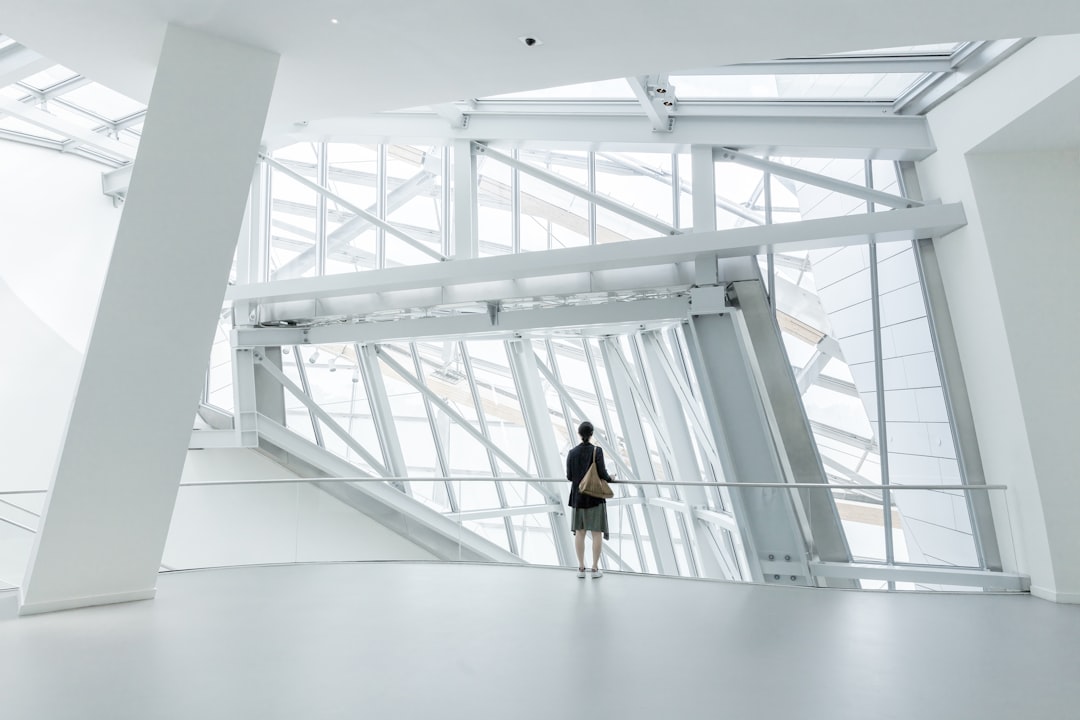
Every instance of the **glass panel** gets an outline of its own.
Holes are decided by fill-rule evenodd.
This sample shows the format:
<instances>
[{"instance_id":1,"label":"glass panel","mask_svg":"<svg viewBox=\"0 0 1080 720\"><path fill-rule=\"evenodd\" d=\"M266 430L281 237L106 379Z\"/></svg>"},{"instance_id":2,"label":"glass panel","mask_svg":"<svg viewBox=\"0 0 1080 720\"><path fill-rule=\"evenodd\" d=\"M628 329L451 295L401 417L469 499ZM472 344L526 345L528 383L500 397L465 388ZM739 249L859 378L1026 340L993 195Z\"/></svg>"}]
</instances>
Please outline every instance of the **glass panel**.
<instances>
[{"instance_id":1,"label":"glass panel","mask_svg":"<svg viewBox=\"0 0 1080 720\"><path fill-rule=\"evenodd\" d=\"M317 193L281 172L273 169L270 180L271 206L270 278L276 280L297 277L311 277L317 273L316 254L316 223ZM274 159L286 164L293 170L310 179L316 178L316 150L313 144L295 144L274 153Z\"/></svg>"},{"instance_id":2,"label":"glass panel","mask_svg":"<svg viewBox=\"0 0 1080 720\"><path fill-rule=\"evenodd\" d=\"M373 214L377 214L378 146L343 143L327 143L328 187L349 203ZM376 267L377 257L375 242L376 230L365 220L359 218L351 211L330 200L328 204L326 274L349 273Z\"/></svg>"},{"instance_id":3,"label":"glass panel","mask_svg":"<svg viewBox=\"0 0 1080 720\"><path fill-rule=\"evenodd\" d=\"M477 160L478 236L481 256L505 254L513 251L512 171L509 166L482 154Z\"/></svg>"},{"instance_id":4,"label":"glass panel","mask_svg":"<svg viewBox=\"0 0 1080 720\"><path fill-rule=\"evenodd\" d=\"M442 195L442 148L428 146L422 147L390 144L387 148L387 173L388 193L385 219L433 251L441 253L443 216ZM385 233L387 267L435 262L434 258L412 247L400 238Z\"/></svg>"},{"instance_id":5,"label":"glass panel","mask_svg":"<svg viewBox=\"0 0 1080 720\"><path fill-rule=\"evenodd\" d=\"M491 96L484 100L544 100L567 99L618 99L635 100L635 95L626 80L620 79L593 82Z\"/></svg>"},{"instance_id":6,"label":"glass panel","mask_svg":"<svg viewBox=\"0 0 1080 720\"><path fill-rule=\"evenodd\" d=\"M215 336L211 351L209 371L208 403L228 412L234 412L234 396L232 382L232 358L230 336L232 326L231 317L231 308L227 308L223 310L223 317L219 322L215 332Z\"/></svg>"},{"instance_id":7,"label":"glass panel","mask_svg":"<svg viewBox=\"0 0 1080 720\"><path fill-rule=\"evenodd\" d=\"M146 106L110 89L96 83L91 83L62 94L63 99L103 117L116 121L145 110Z\"/></svg>"},{"instance_id":8,"label":"glass panel","mask_svg":"<svg viewBox=\"0 0 1080 720\"><path fill-rule=\"evenodd\" d=\"M76 72L60 65L57 65L23 79L21 82L40 91L44 91L49 89L56 85L69 80L78 76Z\"/></svg>"},{"instance_id":9,"label":"glass panel","mask_svg":"<svg viewBox=\"0 0 1080 720\"><path fill-rule=\"evenodd\" d=\"M838 100L893 101L925 75L918 73L831 74L738 75L677 75L670 78L679 99L684 101L701 100Z\"/></svg>"}]
</instances>

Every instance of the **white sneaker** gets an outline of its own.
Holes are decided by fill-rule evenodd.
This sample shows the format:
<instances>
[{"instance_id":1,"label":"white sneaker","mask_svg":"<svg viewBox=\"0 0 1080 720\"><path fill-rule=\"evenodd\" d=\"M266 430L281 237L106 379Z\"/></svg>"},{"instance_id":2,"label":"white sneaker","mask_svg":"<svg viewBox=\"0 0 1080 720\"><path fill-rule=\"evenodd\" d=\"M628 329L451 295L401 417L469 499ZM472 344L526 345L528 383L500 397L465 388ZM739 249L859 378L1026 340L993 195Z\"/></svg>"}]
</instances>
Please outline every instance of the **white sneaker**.
<instances>
[{"instance_id":1,"label":"white sneaker","mask_svg":"<svg viewBox=\"0 0 1080 720\"><path fill-rule=\"evenodd\" d=\"M582 579L586 577L586 573L584 568L579 568L577 572L577 577Z\"/></svg>"},{"instance_id":2,"label":"white sneaker","mask_svg":"<svg viewBox=\"0 0 1080 720\"><path fill-rule=\"evenodd\" d=\"M592 579L598 579L602 577L603 573L602 569L598 568L590 571Z\"/></svg>"}]
</instances>

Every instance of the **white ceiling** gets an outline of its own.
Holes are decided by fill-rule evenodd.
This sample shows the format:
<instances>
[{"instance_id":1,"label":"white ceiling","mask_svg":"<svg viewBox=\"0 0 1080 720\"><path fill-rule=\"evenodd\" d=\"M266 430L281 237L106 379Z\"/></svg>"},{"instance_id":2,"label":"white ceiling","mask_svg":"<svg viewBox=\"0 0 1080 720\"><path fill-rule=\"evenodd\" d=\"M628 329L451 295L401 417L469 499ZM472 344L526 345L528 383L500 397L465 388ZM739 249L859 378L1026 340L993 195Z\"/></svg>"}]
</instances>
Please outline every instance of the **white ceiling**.
<instances>
[{"instance_id":1,"label":"white ceiling","mask_svg":"<svg viewBox=\"0 0 1080 720\"><path fill-rule=\"evenodd\" d=\"M100 0L0 0L0 30L31 48L137 100L147 101L165 23L173 21L280 53L282 58L269 121L271 135L301 120L340 117L598 79L764 59L940 42L1080 32L1080 3L1075 0L905 0L778 0L751 2L744 0L549 0L527 3L516 0ZM528 49L516 39L524 35L537 35L544 44Z\"/></svg>"}]
</instances>

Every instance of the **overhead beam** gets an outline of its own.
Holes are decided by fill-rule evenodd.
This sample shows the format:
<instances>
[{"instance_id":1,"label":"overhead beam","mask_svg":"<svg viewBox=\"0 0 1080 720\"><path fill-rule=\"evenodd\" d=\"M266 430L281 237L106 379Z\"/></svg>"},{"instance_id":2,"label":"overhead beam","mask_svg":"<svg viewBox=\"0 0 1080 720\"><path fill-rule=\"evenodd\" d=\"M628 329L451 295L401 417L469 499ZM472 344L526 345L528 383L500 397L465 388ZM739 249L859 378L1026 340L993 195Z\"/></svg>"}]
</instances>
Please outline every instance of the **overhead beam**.
<instances>
[{"instance_id":1,"label":"overhead beam","mask_svg":"<svg viewBox=\"0 0 1080 720\"><path fill-rule=\"evenodd\" d=\"M500 152L480 143L473 143L476 153L491 157L515 169L592 203L659 233L667 235L678 235L678 230L651 215L638 211L631 207L604 195L590 191L565 178Z\"/></svg>"},{"instance_id":2,"label":"overhead beam","mask_svg":"<svg viewBox=\"0 0 1080 720\"><path fill-rule=\"evenodd\" d=\"M446 260L445 256L440 253L429 248L420 241L412 237L386 221L350 202L339 195L300 174L266 154L261 154L262 160L276 170L286 175L302 185L331 200L383 231L401 240L415 249L437 260Z\"/></svg>"},{"instance_id":3,"label":"overhead beam","mask_svg":"<svg viewBox=\"0 0 1080 720\"><path fill-rule=\"evenodd\" d=\"M627 82L652 125L654 132L671 132L674 123L668 106L666 106L650 92L650 76L626 77ZM672 93L672 103L675 95Z\"/></svg>"},{"instance_id":4,"label":"overhead beam","mask_svg":"<svg viewBox=\"0 0 1080 720\"><path fill-rule=\"evenodd\" d=\"M572 327L576 328L603 327L607 333L612 326L625 325L628 330L642 325L677 320L687 317L691 307L688 297L675 297L670 299L648 300L501 312L492 317L487 314L471 314L397 320L388 322L340 323L307 328L259 327L239 327L233 330L233 347L285 346L297 344L372 343L400 340L469 337L508 338L518 333L543 329Z\"/></svg>"},{"instance_id":5,"label":"overhead beam","mask_svg":"<svg viewBox=\"0 0 1080 720\"><path fill-rule=\"evenodd\" d=\"M368 271L313 278L293 278L288 280L228 287L225 299L234 301L283 302L381 293L383 302L393 301L384 294L442 287L447 303L464 301L446 290L457 286L498 283L498 297L533 297L526 279L692 261L703 253L723 258L861 244L874 240L884 242L944 236L967 223L962 204L955 203L806 221L681 234L674 236L546 251Z\"/></svg>"},{"instance_id":6,"label":"overhead beam","mask_svg":"<svg viewBox=\"0 0 1080 720\"><path fill-rule=\"evenodd\" d=\"M136 147L126 145L102 134L96 133L86 128L43 111L36 107L0 96L0 112L6 113L36 126L71 139L122 160L134 160L137 151Z\"/></svg>"},{"instance_id":7,"label":"overhead beam","mask_svg":"<svg viewBox=\"0 0 1080 720\"><path fill-rule=\"evenodd\" d=\"M750 152L763 152L775 156L849 158L918 161L926 158L936 149L925 117L888 115L889 107L865 103L839 108L827 104L733 103L725 105L679 101L678 120L670 133L654 133L637 101L595 103L592 108L583 103L529 103L518 106L480 103L470 114L467 128L450 129L445 118L433 113L386 113L360 118L313 121L297 135L290 135L291 141L314 140L329 135L343 142L382 142L389 137L400 143L443 144L459 139L563 150L681 152L696 144L712 145L721 137L726 145Z\"/></svg>"},{"instance_id":8,"label":"overhead beam","mask_svg":"<svg viewBox=\"0 0 1080 720\"><path fill-rule=\"evenodd\" d=\"M835 56L808 58L792 58L768 61L741 63L713 68L682 70L674 74L679 76L696 75L781 75L862 74L907 73L917 74L947 72L952 69L953 62L949 54L925 55L910 55L896 54L876 56Z\"/></svg>"},{"instance_id":9,"label":"overhead beam","mask_svg":"<svg viewBox=\"0 0 1080 720\"><path fill-rule=\"evenodd\" d=\"M922 202L909 198L895 195L809 171L789 165L768 160L728 148L718 148L715 152L715 159L723 161L733 161L739 164L790 179L848 195L860 199L894 208L911 208L921 206Z\"/></svg>"}]
</instances>

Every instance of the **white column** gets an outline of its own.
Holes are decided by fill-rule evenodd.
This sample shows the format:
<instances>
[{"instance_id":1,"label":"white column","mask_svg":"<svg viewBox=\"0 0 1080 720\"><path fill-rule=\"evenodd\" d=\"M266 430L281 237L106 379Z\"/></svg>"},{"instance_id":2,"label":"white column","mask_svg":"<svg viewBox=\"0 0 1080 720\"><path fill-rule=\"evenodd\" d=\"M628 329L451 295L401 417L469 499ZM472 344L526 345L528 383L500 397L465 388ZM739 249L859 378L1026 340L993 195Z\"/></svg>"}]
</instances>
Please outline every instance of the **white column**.
<instances>
[{"instance_id":1,"label":"white column","mask_svg":"<svg viewBox=\"0 0 1080 720\"><path fill-rule=\"evenodd\" d=\"M455 140L453 144L453 206L454 214L453 235L454 241L452 258L463 259L479 257L476 192L477 184L477 175L476 158L472 149L472 140Z\"/></svg>"},{"instance_id":2,"label":"white column","mask_svg":"<svg viewBox=\"0 0 1080 720\"><path fill-rule=\"evenodd\" d=\"M1075 303L1073 270L1080 261L1080 164L1075 139L1052 150L1052 130L1064 122L1062 107L1073 107L1080 92L1080 39L1073 37L1039 38L928 116L939 150L918 168L925 198L964 202L968 225L935 246L968 391L987 484L1008 484L1008 516L998 503L994 508L1004 570L1030 574L1032 594L1056 601L1080 603L1080 532L1073 516L1080 501L1080 484L1076 483L1079 385L1076 379L1076 357L1080 350L1074 330L1080 325Z\"/></svg>"},{"instance_id":3,"label":"white column","mask_svg":"<svg viewBox=\"0 0 1080 720\"><path fill-rule=\"evenodd\" d=\"M215 328L242 219L278 62L277 55L172 25L166 33L137 160L55 474L21 594L21 613L25 614L152 597Z\"/></svg>"}]
</instances>

